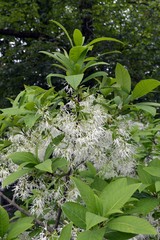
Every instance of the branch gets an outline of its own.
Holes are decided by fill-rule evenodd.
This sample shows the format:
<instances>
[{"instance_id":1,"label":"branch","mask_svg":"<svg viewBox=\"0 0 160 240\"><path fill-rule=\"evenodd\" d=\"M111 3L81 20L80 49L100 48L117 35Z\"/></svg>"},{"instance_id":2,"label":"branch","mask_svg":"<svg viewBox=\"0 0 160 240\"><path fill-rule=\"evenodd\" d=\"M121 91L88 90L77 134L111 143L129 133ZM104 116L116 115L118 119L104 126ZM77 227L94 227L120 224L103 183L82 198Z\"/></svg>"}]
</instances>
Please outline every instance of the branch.
<instances>
[{"instance_id":1,"label":"branch","mask_svg":"<svg viewBox=\"0 0 160 240\"><path fill-rule=\"evenodd\" d=\"M58 209L58 211L56 221L54 227L56 229L57 229L60 222L60 217L61 219L62 210L60 206Z\"/></svg>"},{"instance_id":2,"label":"branch","mask_svg":"<svg viewBox=\"0 0 160 240\"><path fill-rule=\"evenodd\" d=\"M22 213L26 215L27 216L32 216L29 212L22 208L13 201L11 200L6 196L1 192L3 191L0 191L0 197L2 197L4 199L13 206L17 209ZM34 219L34 222L38 225L44 227L45 227L45 224L37 219ZM53 229L51 227L47 226L47 230L51 233L53 232Z\"/></svg>"},{"instance_id":3,"label":"branch","mask_svg":"<svg viewBox=\"0 0 160 240\"><path fill-rule=\"evenodd\" d=\"M17 31L13 29L0 29L0 34L6 36L13 36L15 37L24 39L25 38L30 38L37 39L41 38L47 40L52 39L53 42L54 39L52 37L46 34L40 32L24 31Z\"/></svg>"},{"instance_id":4,"label":"branch","mask_svg":"<svg viewBox=\"0 0 160 240\"><path fill-rule=\"evenodd\" d=\"M70 180L70 176L72 172L72 171L70 168L65 177L65 183L64 194L63 192L64 196L63 199L63 203L65 203L68 189L67 184ZM57 217L54 228L57 229L60 222L61 217L62 213L62 210L60 206L58 209Z\"/></svg>"}]
</instances>

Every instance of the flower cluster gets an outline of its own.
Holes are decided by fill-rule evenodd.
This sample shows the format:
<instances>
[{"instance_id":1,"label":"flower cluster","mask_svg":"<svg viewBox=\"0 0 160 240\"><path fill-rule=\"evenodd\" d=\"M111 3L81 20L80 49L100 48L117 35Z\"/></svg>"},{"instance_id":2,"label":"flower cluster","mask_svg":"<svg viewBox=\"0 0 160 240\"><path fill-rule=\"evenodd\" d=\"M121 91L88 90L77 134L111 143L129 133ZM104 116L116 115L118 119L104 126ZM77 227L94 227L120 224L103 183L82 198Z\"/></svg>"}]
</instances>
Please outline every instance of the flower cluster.
<instances>
[{"instance_id":1,"label":"flower cluster","mask_svg":"<svg viewBox=\"0 0 160 240\"><path fill-rule=\"evenodd\" d=\"M137 148L131 141L131 128L136 125L136 122L131 122L130 118L124 117L120 117L116 119L112 119L112 123L109 123L110 116L101 104L97 104L96 101L101 101L104 99L96 99L94 95L90 95L80 102L79 103L80 112L77 118L76 104L73 100L61 107L59 112L54 118L50 112L46 112L42 119L37 123L33 129L30 129L24 133L21 131L10 131L9 139L12 143L8 151L9 154L15 151L19 152L26 151L35 154L38 152L38 158L42 163L46 148L53 138L63 133L64 137L60 143L55 146L53 144L53 157L65 157L69 163L70 168L75 169L83 170L87 161L91 162L97 170L98 174L107 179L116 176L126 176L134 174L135 162L133 157ZM27 174L25 176L19 179L14 189L14 193L15 197L25 200L32 196L33 191L37 190L37 197L34 198L32 202L31 212L38 216L43 214L44 205L48 202L52 201L54 197L60 201L63 196L63 192L59 188L52 194L44 190L48 187L45 182L45 178L41 175L41 179L36 179L36 175L33 180L28 179ZM4 178L12 172L16 170L17 166L4 154L1 173L1 178ZM54 181L54 177L52 177L50 181ZM69 192L67 196L72 196ZM74 191L72 188L70 191Z\"/></svg>"},{"instance_id":2,"label":"flower cluster","mask_svg":"<svg viewBox=\"0 0 160 240\"><path fill-rule=\"evenodd\" d=\"M40 163L44 162L45 153L49 144L52 144L52 159L59 158L63 158L67 160L69 168L72 172L76 170L80 171L86 169L86 162L91 162L95 168L98 175L105 179L109 179L119 176L135 176L136 162L135 155L138 147L132 136L132 132L145 129L144 125L138 121L133 121L129 115L121 115L115 118L108 113L101 103L106 100L99 96L89 95L79 102L72 100L60 108L56 115L49 111L45 111L42 118L30 129L23 131L23 129L12 128L9 132L8 138L12 143L7 149L2 151L0 177L2 182L9 174L16 171L18 166L12 162L8 155L15 152L30 152L38 158ZM14 198L20 199L30 206L29 210L31 214L37 217L43 217L43 221L49 221L57 218L56 208L64 203L64 199L68 201L76 201L80 194L70 181L66 181L65 177L57 179L54 174L47 173L39 175L35 173L33 178L29 173L19 178L13 188L13 194ZM62 140L57 144L52 143L52 140L62 134ZM42 232L38 239L45 239L46 234ZM55 175L60 173L57 169ZM32 239L37 239L36 237ZM78 103L78 112L77 110Z\"/></svg>"}]
</instances>

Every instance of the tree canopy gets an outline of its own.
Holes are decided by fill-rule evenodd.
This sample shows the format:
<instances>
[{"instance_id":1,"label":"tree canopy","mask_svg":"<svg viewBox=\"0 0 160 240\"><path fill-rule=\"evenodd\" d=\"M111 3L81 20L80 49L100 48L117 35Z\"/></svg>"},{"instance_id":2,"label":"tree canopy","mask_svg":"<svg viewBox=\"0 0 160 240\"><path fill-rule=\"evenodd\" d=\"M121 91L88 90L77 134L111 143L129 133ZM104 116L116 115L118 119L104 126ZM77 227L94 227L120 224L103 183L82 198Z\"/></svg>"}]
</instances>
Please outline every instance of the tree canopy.
<instances>
[{"instance_id":1,"label":"tree canopy","mask_svg":"<svg viewBox=\"0 0 160 240\"><path fill-rule=\"evenodd\" d=\"M95 37L100 37L104 36L116 38L124 43L124 45L120 45L112 42L112 43L97 44L94 50L97 53L107 53L103 56L103 60L108 62L109 66L103 70L107 71L109 75L113 75L115 64L118 62L127 67L135 83L144 78L152 78L159 79L160 67L160 26L157 24L160 19L160 5L159 0L106 0L102 1L94 0L82 0L78 1L70 0L65 0L61 1L55 0L45 1L35 0L21 0L11 1L0 0L0 57L1 61L0 66L0 94L1 98L0 105L3 106L8 103L3 99L7 97L14 97L24 86L33 84L45 87L47 87L45 77L54 70L51 65L53 63L51 59L39 53L40 50L53 52L62 46L66 49L68 48L68 43L66 38L60 29L49 20L55 20L64 25L68 32L71 34L75 28L79 28L86 37L85 42L89 41ZM121 51L113 54L108 54L109 51ZM58 87L60 81L54 83Z\"/></svg>"}]
</instances>

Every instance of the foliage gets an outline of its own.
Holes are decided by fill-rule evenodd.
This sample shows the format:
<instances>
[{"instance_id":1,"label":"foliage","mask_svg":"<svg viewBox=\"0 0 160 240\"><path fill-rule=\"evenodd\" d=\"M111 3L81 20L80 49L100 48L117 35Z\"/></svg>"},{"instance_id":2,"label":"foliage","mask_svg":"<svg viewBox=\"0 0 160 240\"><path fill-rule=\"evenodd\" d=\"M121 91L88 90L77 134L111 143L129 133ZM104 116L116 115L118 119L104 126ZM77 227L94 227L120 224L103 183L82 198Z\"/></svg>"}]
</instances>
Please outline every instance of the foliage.
<instances>
[{"instance_id":1,"label":"foliage","mask_svg":"<svg viewBox=\"0 0 160 240\"><path fill-rule=\"evenodd\" d=\"M53 64L53 66L63 69L65 71L66 75L52 74L48 75L48 82L51 87L51 82L50 78L53 77L59 77L64 78L67 82L73 89L77 90L77 87L82 83L99 76L107 76L106 72L99 71L94 74L89 75L87 78L84 78L84 73L89 69L87 68L95 67L99 65L106 65L106 63L104 62L96 62L98 58L94 57L86 57L87 53L93 49L95 43L101 42L104 41L113 41L121 43L121 42L115 39L106 37L100 38L95 39L85 45L84 44L85 37L82 34L80 30L76 29L74 30L73 37L73 42L69 35L66 29L59 23L55 21L52 21L62 28L64 32L67 36L71 45L71 49L69 51L69 55L64 49L64 54L59 53L57 52L51 53L42 51L42 53L49 55L49 56L58 61L61 65L57 64Z\"/></svg>"},{"instance_id":2,"label":"foliage","mask_svg":"<svg viewBox=\"0 0 160 240\"><path fill-rule=\"evenodd\" d=\"M146 221L133 216L120 216L113 219L113 214L126 214L121 210L128 201L135 191L140 187L141 183L131 184L127 185L127 179L125 178L118 179L113 182L106 184L106 186L101 193L99 197L84 183L78 179L73 179L86 205L86 210L73 202L68 202L64 204L62 208L66 216L78 227L86 229L87 230L79 234L77 239L85 239L86 236L91 239L97 231L97 239L102 239L104 235L107 239L107 233L111 230L130 233L139 234L156 234L156 232ZM101 229L102 234L99 234Z\"/></svg>"},{"instance_id":3,"label":"foliage","mask_svg":"<svg viewBox=\"0 0 160 240\"><path fill-rule=\"evenodd\" d=\"M113 55L107 54L103 55L103 61L111 65L102 67L107 72L109 76L113 76L116 63L117 61L129 69L133 83L137 83L141 79L151 78L159 79L159 43L160 29L158 24L159 20L159 11L160 9L159 0L129 1L118 0L118 2L114 0L101 1L79 0L81 1L65 0L62 2L55 0L46 1L30 0L9 0L11 1L0 0L0 17L1 21L0 26L0 55L1 61L0 70L1 86L0 84L1 108L10 103L4 98L9 97L13 98L23 89L23 85L36 85L47 88L46 81L43 80L47 74L53 70L47 57L39 54L40 50L53 52L62 46L67 49L69 45L62 33L50 20L53 19L62 23L68 30L70 35L75 28L80 29L88 42L92 39L102 36L107 36L118 39L126 44L114 46L112 42L106 42L103 44L98 44L93 50L95 56L102 52L119 50ZM59 89L62 87L58 77L54 82L54 86ZM153 95L148 95L154 99L159 99L159 93L157 92ZM61 75L61 70L57 68L56 73Z\"/></svg>"},{"instance_id":4,"label":"foliage","mask_svg":"<svg viewBox=\"0 0 160 240\"><path fill-rule=\"evenodd\" d=\"M57 92L52 85L48 90L36 86L25 86L24 90L19 93L15 100L10 100L12 107L1 109L0 120L0 131L1 135L0 148L1 162L0 177L2 184L1 196L16 208L13 218L9 219L8 214L4 208L0 207L0 212L5 222L0 221L0 235L2 239L34 239L67 240L71 239L78 240L95 239L99 240L106 239L138 239L147 234L151 240L158 238L160 225L159 218L160 211L159 206L160 201L159 148L160 144L159 129L159 120L156 120L156 109L160 103L148 102L139 103L139 99L152 91L160 85L159 81L154 79L142 80L132 88L131 78L127 69L119 63L116 66L114 78L101 73L98 69L88 76L88 80L96 80L96 85L85 87L85 77L79 78L79 74L84 74L87 68L99 63L87 57L88 51L92 50L91 46L100 41L110 39L106 38L98 38L84 45L83 41L84 37L79 30L75 30L73 34L74 45L69 34L63 26L56 22L64 31L71 44L71 50L64 50L64 54L57 52L52 53L44 52L58 62L55 67L63 68L65 74L61 77L66 81L65 86ZM13 200L9 199L4 193L9 186L13 192ZM14 201L21 200L19 205ZM57 77L57 75L53 73L51 77ZM81 63L77 69L77 63ZM66 60L69 65L65 66Z\"/></svg>"},{"instance_id":5,"label":"foliage","mask_svg":"<svg viewBox=\"0 0 160 240\"><path fill-rule=\"evenodd\" d=\"M0 237L3 239L11 240L13 239L17 239L18 236L25 231L33 226L33 224L32 223L34 218L32 217L24 217L19 219L15 222L9 222L9 217L7 212L4 208L0 206Z\"/></svg>"},{"instance_id":6,"label":"foliage","mask_svg":"<svg viewBox=\"0 0 160 240\"><path fill-rule=\"evenodd\" d=\"M103 95L107 97L109 93L110 95L111 95L114 102L121 111L126 111L128 108L136 110L143 110L150 113L150 114L154 116L156 115L156 111L155 107L159 107L159 103L151 102L142 102L133 104L135 100L136 100L144 96L150 92L157 87L158 87L160 82L158 80L152 79L142 80L138 83L136 85L132 91L131 88L131 78L129 73L127 69L120 64L118 63L116 66L115 74L115 78L103 78L101 83L100 84L100 90Z\"/></svg>"}]
</instances>

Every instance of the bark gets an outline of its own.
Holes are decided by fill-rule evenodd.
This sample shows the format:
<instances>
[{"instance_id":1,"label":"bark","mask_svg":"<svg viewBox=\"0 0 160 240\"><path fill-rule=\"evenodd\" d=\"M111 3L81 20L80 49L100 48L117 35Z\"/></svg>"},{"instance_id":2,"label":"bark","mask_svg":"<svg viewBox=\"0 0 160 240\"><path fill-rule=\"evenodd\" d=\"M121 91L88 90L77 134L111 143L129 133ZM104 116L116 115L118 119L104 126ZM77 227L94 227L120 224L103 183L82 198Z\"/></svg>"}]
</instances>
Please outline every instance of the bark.
<instances>
[{"instance_id":1,"label":"bark","mask_svg":"<svg viewBox=\"0 0 160 240\"><path fill-rule=\"evenodd\" d=\"M88 40L93 39L94 31L93 23L92 10L94 4L94 0L80 0L79 5L79 9L81 17L82 25L81 23L81 28L83 36L85 36L86 41L90 41Z\"/></svg>"}]
</instances>

